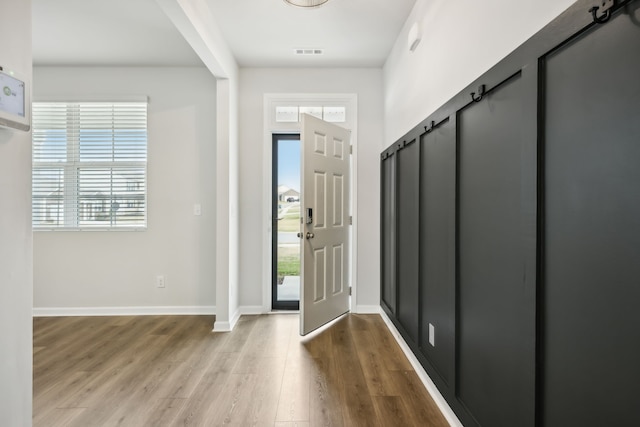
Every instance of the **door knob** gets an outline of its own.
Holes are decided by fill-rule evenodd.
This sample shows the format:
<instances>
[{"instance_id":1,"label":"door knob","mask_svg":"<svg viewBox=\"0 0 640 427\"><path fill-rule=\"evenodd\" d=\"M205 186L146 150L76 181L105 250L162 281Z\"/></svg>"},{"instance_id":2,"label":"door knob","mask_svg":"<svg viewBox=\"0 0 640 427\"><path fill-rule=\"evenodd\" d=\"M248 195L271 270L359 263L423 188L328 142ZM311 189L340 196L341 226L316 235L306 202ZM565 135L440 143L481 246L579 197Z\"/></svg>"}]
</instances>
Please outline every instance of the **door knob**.
<instances>
[{"instance_id":1,"label":"door knob","mask_svg":"<svg viewBox=\"0 0 640 427\"><path fill-rule=\"evenodd\" d=\"M306 238L309 239L314 238L314 234L310 232L307 232L306 234Z\"/></svg>"}]
</instances>

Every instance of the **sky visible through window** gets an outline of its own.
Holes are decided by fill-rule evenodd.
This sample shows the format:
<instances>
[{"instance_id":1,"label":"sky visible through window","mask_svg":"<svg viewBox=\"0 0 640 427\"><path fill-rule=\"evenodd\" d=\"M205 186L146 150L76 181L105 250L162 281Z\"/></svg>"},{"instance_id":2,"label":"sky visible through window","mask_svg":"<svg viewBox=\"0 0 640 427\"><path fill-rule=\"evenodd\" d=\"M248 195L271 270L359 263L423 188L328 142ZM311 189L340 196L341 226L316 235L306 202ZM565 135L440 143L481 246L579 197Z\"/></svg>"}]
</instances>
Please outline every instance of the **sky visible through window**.
<instances>
[{"instance_id":1,"label":"sky visible through window","mask_svg":"<svg viewBox=\"0 0 640 427\"><path fill-rule=\"evenodd\" d=\"M299 192L300 192L300 164L301 160L300 155L300 140L278 140L278 186L284 185Z\"/></svg>"}]
</instances>

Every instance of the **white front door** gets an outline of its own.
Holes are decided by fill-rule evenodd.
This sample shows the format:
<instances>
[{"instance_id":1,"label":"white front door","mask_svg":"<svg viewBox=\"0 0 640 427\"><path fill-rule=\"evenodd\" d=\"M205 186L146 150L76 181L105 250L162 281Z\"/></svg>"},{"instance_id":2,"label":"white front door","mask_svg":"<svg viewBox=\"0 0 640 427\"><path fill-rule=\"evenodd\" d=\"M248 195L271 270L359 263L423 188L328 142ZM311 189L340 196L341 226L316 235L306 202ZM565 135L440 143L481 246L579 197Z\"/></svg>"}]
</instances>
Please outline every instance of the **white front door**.
<instances>
[{"instance_id":1,"label":"white front door","mask_svg":"<svg viewBox=\"0 0 640 427\"><path fill-rule=\"evenodd\" d=\"M302 166L301 170L302 184L301 213L302 263L300 311L301 324L300 333L305 335L332 320L349 311L349 239L350 131L303 113L302 118L301 147Z\"/></svg>"}]
</instances>

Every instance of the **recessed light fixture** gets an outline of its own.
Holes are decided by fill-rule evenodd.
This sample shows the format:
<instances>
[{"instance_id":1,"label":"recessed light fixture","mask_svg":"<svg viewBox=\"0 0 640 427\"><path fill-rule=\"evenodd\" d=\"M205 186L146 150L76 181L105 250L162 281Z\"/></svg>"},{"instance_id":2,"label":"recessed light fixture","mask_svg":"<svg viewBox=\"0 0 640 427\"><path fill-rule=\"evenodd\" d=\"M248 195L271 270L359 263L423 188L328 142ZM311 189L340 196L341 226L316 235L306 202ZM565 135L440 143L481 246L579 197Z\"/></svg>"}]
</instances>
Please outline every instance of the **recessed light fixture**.
<instances>
[{"instance_id":1,"label":"recessed light fixture","mask_svg":"<svg viewBox=\"0 0 640 427\"><path fill-rule=\"evenodd\" d=\"M287 3L294 6L306 8L313 8L318 7L322 5L328 1L329 0L283 0Z\"/></svg>"},{"instance_id":2,"label":"recessed light fixture","mask_svg":"<svg viewBox=\"0 0 640 427\"><path fill-rule=\"evenodd\" d=\"M317 55L321 55L324 53L323 49L313 48L298 48L294 49L294 55L312 56Z\"/></svg>"}]
</instances>

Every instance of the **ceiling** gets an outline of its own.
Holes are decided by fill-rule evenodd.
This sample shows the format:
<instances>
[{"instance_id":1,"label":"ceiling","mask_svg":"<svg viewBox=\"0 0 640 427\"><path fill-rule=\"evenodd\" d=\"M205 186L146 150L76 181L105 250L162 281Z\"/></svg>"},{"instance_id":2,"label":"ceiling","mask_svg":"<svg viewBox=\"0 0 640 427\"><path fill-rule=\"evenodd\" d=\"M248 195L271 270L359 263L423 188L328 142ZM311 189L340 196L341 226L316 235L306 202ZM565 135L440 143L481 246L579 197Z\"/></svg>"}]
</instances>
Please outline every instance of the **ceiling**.
<instances>
[{"instance_id":1,"label":"ceiling","mask_svg":"<svg viewBox=\"0 0 640 427\"><path fill-rule=\"evenodd\" d=\"M32 0L32 27L33 61L35 65L80 65L103 66L137 65L142 66L185 66L202 65L201 61L154 0Z\"/></svg>"},{"instance_id":2,"label":"ceiling","mask_svg":"<svg viewBox=\"0 0 640 427\"><path fill-rule=\"evenodd\" d=\"M323 7L307 9L291 6L280 0L208 0L208 4L240 66L247 67L291 67L300 66L377 67L382 66L394 43L416 0L329 0ZM293 53L295 48L319 48L324 50L324 55L296 57Z\"/></svg>"},{"instance_id":3,"label":"ceiling","mask_svg":"<svg viewBox=\"0 0 640 427\"><path fill-rule=\"evenodd\" d=\"M205 0L240 67L378 67L382 66L416 0L331 0L320 8L306 9L288 5L282 0ZM33 56L35 65L144 66L185 66L202 65L201 61L154 0L32 0L33 28ZM296 48L323 50L323 54L310 56L293 55Z\"/></svg>"}]
</instances>

